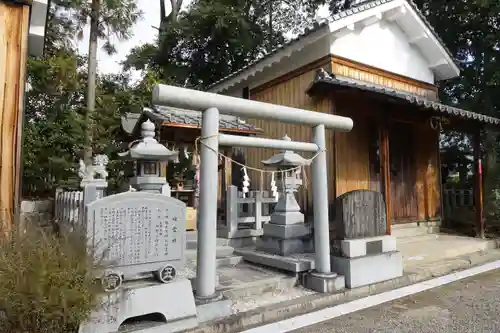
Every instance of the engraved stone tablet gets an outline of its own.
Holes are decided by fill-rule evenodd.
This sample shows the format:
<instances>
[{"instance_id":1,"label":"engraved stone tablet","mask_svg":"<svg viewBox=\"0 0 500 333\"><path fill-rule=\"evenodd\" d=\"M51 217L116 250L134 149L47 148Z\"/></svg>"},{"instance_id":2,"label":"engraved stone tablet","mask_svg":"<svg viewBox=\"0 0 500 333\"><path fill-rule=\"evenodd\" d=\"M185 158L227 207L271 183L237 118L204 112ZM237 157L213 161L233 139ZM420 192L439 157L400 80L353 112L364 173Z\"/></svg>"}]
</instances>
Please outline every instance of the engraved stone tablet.
<instances>
[{"instance_id":1,"label":"engraved stone tablet","mask_svg":"<svg viewBox=\"0 0 500 333\"><path fill-rule=\"evenodd\" d=\"M367 237L381 236L386 234L387 223L385 205L382 193L366 190L356 190L345 193L337 198L335 204L335 238L340 240L347 239L353 239Z\"/></svg>"},{"instance_id":2,"label":"engraved stone tablet","mask_svg":"<svg viewBox=\"0 0 500 333\"><path fill-rule=\"evenodd\" d=\"M87 235L95 252L96 257L101 259L108 269L122 273L125 277L143 273L159 271L168 264L177 269L182 269L184 262L185 235L186 206L182 201L159 194L143 192L126 192L108 196L87 205Z\"/></svg>"}]
</instances>

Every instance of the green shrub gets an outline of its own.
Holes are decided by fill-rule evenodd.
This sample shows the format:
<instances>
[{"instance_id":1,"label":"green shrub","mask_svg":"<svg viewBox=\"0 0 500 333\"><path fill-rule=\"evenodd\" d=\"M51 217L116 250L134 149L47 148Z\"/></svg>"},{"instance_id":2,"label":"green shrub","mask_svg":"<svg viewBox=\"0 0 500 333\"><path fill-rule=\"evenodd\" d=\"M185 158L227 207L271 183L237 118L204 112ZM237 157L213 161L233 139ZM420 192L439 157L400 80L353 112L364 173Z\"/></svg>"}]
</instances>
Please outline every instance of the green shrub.
<instances>
[{"instance_id":1,"label":"green shrub","mask_svg":"<svg viewBox=\"0 0 500 333\"><path fill-rule=\"evenodd\" d=\"M95 266L87 252L85 239L76 235L65 237L60 237L38 230L31 230L22 234L12 233L13 236L0 239L0 333L74 333L78 332L79 323L88 319L91 312L98 304L98 297L102 289L101 284L94 279L93 270Z\"/></svg>"}]
</instances>

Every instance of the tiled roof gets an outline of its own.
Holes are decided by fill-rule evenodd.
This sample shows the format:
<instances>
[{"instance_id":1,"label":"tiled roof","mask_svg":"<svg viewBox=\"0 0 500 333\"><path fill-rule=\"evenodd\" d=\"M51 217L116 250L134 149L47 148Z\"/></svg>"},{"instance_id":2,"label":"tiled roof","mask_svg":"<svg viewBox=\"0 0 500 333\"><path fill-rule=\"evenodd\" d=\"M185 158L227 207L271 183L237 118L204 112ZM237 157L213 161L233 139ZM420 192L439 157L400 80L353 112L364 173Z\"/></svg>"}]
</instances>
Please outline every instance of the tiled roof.
<instances>
[{"instance_id":1,"label":"tiled roof","mask_svg":"<svg viewBox=\"0 0 500 333\"><path fill-rule=\"evenodd\" d=\"M164 106L155 106L152 108L145 108L143 111L143 115L154 121L162 121L168 123L172 126L178 126L180 127L184 125L201 127L202 113L198 111L182 109ZM254 133L260 133L262 130L253 125L248 123L245 121L235 117L224 115L220 115L219 127L221 131L247 132ZM122 117L122 128L128 133L132 133L141 115L131 113Z\"/></svg>"},{"instance_id":2,"label":"tiled roof","mask_svg":"<svg viewBox=\"0 0 500 333\"><path fill-rule=\"evenodd\" d=\"M235 76L277 53L278 52L296 43L315 32L327 26L331 23L361 12L377 7L386 3L389 3L396 0L368 0L357 5L351 8L333 15L327 19L324 19L320 22L316 22L310 27L305 29L303 33L283 44L279 45L263 56L251 62L242 68L232 73L210 85L208 89L210 89L223 82ZM428 27L435 37L441 44L452 60L455 58L451 52L446 46L443 41L429 22L418 8L416 4L411 0L406 0Z\"/></svg>"},{"instance_id":3,"label":"tiled roof","mask_svg":"<svg viewBox=\"0 0 500 333\"><path fill-rule=\"evenodd\" d=\"M335 77L335 75L328 73L325 70L321 69L317 71L316 76L307 93L313 95L317 93L322 87L329 86L343 87L356 89L364 91L382 94L392 98L396 98L419 107L425 109L442 113L449 115L471 120L475 120L484 123L498 125L500 124L500 119L481 114L468 111L459 108L428 100L424 98L417 96L400 92L394 90L368 84L341 80Z\"/></svg>"}]
</instances>

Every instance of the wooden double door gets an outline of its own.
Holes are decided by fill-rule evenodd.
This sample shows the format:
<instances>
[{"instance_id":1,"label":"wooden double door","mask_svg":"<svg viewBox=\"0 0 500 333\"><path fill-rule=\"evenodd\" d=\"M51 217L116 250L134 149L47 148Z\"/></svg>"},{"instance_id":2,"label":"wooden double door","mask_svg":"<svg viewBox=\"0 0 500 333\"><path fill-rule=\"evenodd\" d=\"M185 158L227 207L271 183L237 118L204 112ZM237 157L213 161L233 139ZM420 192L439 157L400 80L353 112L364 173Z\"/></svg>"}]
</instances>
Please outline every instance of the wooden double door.
<instances>
[{"instance_id":1,"label":"wooden double door","mask_svg":"<svg viewBox=\"0 0 500 333\"><path fill-rule=\"evenodd\" d=\"M391 123L388 127L389 155L390 187L390 200L388 200L390 205L391 223L404 223L414 221L418 219L418 196L416 183L417 177L417 172L415 136L416 132L414 128L411 124L401 123ZM369 129L369 135L368 139L369 145L370 175L369 189L385 193L384 188L384 183L382 177L383 172L380 158L381 128L378 124L373 124Z\"/></svg>"},{"instance_id":2,"label":"wooden double door","mask_svg":"<svg viewBox=\"0 0 500 333\"><path fill-rule=\"evenodd\" d=\"M417 173L417 166L415 144L416 139L414 126L406 123L392 123L389 127L389 156L390 174L391 220L393 224L411 222L418 219Z\"/></svg>"}]
</instances>

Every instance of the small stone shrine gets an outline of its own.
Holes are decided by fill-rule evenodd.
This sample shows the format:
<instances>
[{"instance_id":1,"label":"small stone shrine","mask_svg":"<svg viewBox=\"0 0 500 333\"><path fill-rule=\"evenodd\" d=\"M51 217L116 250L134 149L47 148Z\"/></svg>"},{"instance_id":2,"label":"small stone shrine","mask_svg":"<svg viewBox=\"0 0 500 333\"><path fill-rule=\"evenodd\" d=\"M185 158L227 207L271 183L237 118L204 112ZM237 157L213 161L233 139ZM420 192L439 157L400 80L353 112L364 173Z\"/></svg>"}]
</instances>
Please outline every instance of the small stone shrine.
<instances>
[{"instance_id":1,"label":"small stone shrine","mask_svg":"<svg viewBox=\"0 0 500 333\"><path fill-rule=\"evenodd\" d=\"M116 333L125 320L152 314L161 314L165 322L156 328L166 332L176 332L196 327L198 323L195 303L190 281L177 273L184 268L186 243L185 236L186 204L181 201L161 193L166 181L158 175L159 160L168 159L176 154L160 144L154 138L154 125L147 120L142 126L143 139L130 146L130 150L121 155L137 160L137 170L132 182L137 191L130 191L101 198L96 197L96 187L89 183L84 189L86 233L91 247L104 268L101 277L105 293L102 308L93 313L89 322L81 326L80 333ZM127 333L135 330L127 328Z\"/></svg>"},{"instance_id":2,"label":"small stone shrine","mask_svg":"<svg viewBox=\"0 0 500 333\"><path fill-rule=\"evenodd\" d=\"M335 208L335 230L332 236L332 267L335 272L345 276L346 288L355 288L403 276L403 269L402 254L396 249L396 238L386 234L387 228L387 222L384 199L382 193L366 190L358 190L344 193L336 199Z\"/></svg>"},{"instance_id":3,"label":"small stone shrine","mask_svg":"<svg viewBox=\"0 0 500 333\"><path fill-rule=\"evenodd\" d=\"M301 212L295 194L302 184L301 173L301 167L309 164L309 161L292 151L281 151L281 152L262 162L265 166L277 169L278 181L284 188L283 192L280 196L273 212L269 223L264 224L263 229L263 236L257 241L257 250L282 256L286 256L297 253L313 252L313 245L310 225L304 224L304 216ZM291 141L291 139L286 135L283 140Z\"/></svg>"}]
</instances>

